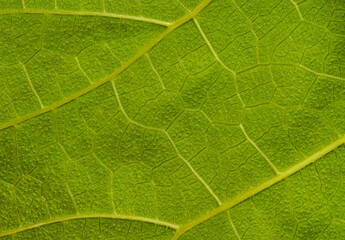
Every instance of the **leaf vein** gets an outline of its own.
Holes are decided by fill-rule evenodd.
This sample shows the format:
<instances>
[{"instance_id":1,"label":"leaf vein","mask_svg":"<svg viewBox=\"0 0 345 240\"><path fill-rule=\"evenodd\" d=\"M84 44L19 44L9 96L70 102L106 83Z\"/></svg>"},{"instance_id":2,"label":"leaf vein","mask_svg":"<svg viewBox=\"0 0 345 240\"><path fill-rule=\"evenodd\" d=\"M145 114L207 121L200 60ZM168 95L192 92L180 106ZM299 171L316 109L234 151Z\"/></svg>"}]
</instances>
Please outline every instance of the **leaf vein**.
<instances>
[{"instance_id":1,"label":"leaf vein","mask_svg":"<svg viewBox=\"0 0 345 240\"><path fill-rule=\"evenodd\" d=\"M137 21L149 23L163 26L167 27L173 24L173 23L163 21L156 19L147 18L139 16L127 15L103 12L94 12L80 11L58 10L47 10L29 9L23 8L25 9L7 10L0 11L0 15L17 14L42 14L63 15L85 16L91 16L106 17L118 19L132 20Z\"/></svg>"},{"instance_id":2,"label":"leaf vein","mask_svg":"<svg viewBox=\"0 0 345 240\"><path fill-rule=\"evenodd\" d=\"M136 216L117 214L95 213L91 214L80 214L61 217L45 220L35 224L23 226L21 227L4 232L0 233L0 237L16 234L16 233L36 228L51 224L73 220L80 219L97 218L102 219L100 218L116 219L121 220L142 221L140 222L150 223L166 227L173 229L178 229L179 227L178 225L168 222L162 221L157 219L153 219L137 216Z\"/></svg>"},{"instance_id":3,"label":"leaf vein","mask_svg":"<svg viewBox=\"0 0 345 240\"><path fill-rule=\"evenodd\" d=\"M12 121L5 123L0 126L0 130L10 127L30 119L34 117L50 111L55 109L74 100L83 95L99 87L113 79L119 74L125 70L141 57L145 54L165 38L168 34L176 29L193 18L209 4L213 0L204 0L192 11L183 17L179 19L173 23L163 32L151 42L144 47L135 55L125 63L118 68L116 70L99 81L95 82L82 90L71 95L59 101L52 105L42 108L37 111L21 117ZM0 12L0 15L5 13L4 12Z\"/></svg>"},{"instance_id":4,"label":"leaf vein","mask_svg":"<svg viewBox=\"0 0 345 240\"><path fill-rule=\"evenodd\" d=\"M337 148L345 143L345 135L344 135L338 139L325 147L299 163L291 167L256 187L240 195L229 201L224 203L217 208L210 211L196 219L186 224L181 226L177 231L171 240L177 240L180 236L194 227L223 212L235 206L261 192L265 190L271 186L283 180L304 168L319 159Z\"/></svg>"},{"instance_id":5,"label":"leaf vein","mask_svg":"<svg viewBox=\"0 0 345 240\"><path fill-rule=\"evenodd\" d=\"M244 128L242 124L239 125L241 130L245 136L246 138L251 144L260 154L267 162L275 172L278 176L280 174L279 170L276 167L270 160L262 151L253 140L249 137Z\"/></svg>"},{"instance_id":6,"label":"leaf vein","mask_svg":"<svg viewBox=\"0 0 345 240\"><path fill-rule=\"evenodd\" d=\"M146 126L136 122L129 117L123 108L114 81L111 81L115 96L116 96L117 102L121 111L129 122L140 127L144 128L161 132L165 134L169 140L177 155L187 166L195 176L204 186L216 201L217 201L218 205L221 205L222 203L218 197L213 191L210 187L203 179L195 170L191 165L179 152L179 151L171 137L167 131L163 129Z\"/></svg>"}]
</instances>

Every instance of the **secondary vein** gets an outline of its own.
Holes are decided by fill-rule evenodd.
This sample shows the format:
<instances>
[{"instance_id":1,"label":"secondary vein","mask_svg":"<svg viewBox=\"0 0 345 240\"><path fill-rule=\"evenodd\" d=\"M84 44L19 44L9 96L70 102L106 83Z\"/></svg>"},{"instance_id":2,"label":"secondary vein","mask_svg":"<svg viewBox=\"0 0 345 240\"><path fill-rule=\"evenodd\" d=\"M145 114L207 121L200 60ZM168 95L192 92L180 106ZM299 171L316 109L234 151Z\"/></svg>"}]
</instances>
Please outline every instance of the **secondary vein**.
<instances>
[{"instance_id":1,"label":"secondary vein","mask_svg":"<svg viewBox=\"0 0 345 240\"><path fill-rule=\"evenodd\" d=\"M175 151L178 157L184 162L194 175L204 186L215 200L217 201L218 205L221 205L222 203L218 197L204 180L195 170L189 162L180 154L178 149L176 145L169 134L166 130L147 126L145 126L133 120L129 117L124 109L120 100L120 98L115 85L114 81L111 81L112 86L117 100L117 102L121 111L127 120L131 123L140 127L157 131L161 132L166 135Z\"/></svg>"},{"instance_id":2,"label":"secondary vein","mask_svg":"<svg viewBox=\"0 0 345 240\"><path fill-rule=\"evenodd\" d=\"M175 234L171 240L177 240L180 236L194 227L223 212L229 209L265 190L271 186L283 180L324 156L328 153L334 150L341 145L345 144L345 135L338 139L312 155L299 163L275 176L267 181L237 197L229 201L224 203L218 207L210 211L196 219L182 226L177 230Z\"/></svg>"},{"instance_id":3,"label":"secondary vein","mask_svg":"<svg viewBox=\"0 0 345 240\"><path fill-rule=\"evenodd\" d=\"M162 40L171 32L193 18L198 15L198 13L204 9L212 0L204 0L192 11L183 17L177 20L173 23L163 32L155 39L144 47L135 55L120 67L112 73L101 80L97 82L92 83L87 87L82 90L71 95L59 101L52 105L43 108L37 111L19 118L13 121L4 124L0 126L0 130L10 127L42 114L55 109L93 90L115 78L119 74L125 70L146 53L155 46Z\"/></svg>"},{"instance_id":4,"label":"secondary vein","mask_svg":"<svg viewBox=\"0 0 345 240\"><path fill-rule=\"evenodd\" d=\"M39 222L35 224L24 226L4 232L0 233L0 237L11 235L20 232L36 228L50 224L68 221L78 219L100 218L116 219L121 220L127 220L138 221L155 224L173 229L177 229L179 226L172 223L162 221L155 219L146 218L144 217L115 214L96 213L94 214L83 214L73 215L55 218L50 219Z\"/></svg>"},{"instance_id":5,"label":"secondary vein","mask_svg":"<svg viewBox=\"0 0 345 240\"><path fill-rule=\"evenodd\" d=\"M168 27L168 26L172 25L172 23L159 20L155 19L147 18L139 16L125 15L112 13L102 12L77 11L61 10L48 10L28 9L18 9L14 10L6 10L0 11L0 15L17 14L45 14L58 15L91 16L107 17L111 18L122 19L138 21L150 23Z\"/></svg>"}]
</instances>

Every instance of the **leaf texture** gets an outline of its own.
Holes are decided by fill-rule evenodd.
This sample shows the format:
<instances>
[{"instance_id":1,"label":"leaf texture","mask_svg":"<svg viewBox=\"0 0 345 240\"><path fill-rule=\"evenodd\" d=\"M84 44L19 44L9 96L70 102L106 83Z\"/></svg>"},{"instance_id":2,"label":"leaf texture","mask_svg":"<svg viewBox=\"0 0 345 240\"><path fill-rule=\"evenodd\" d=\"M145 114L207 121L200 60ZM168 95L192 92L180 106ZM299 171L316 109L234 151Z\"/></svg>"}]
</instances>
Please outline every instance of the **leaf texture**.
<instances>
[{"instance_id":1,"label":"leaf texture","mask_svg":"<svg viewBox=\"0 0 345 240\"><path fill-rule=\"evenodd\" d=\"M7 239L298 239L345 239L345 178L344 174L345 152L345 5L343 0L266 1L222 0L156 0L152 1L102 0L18 0L0 1L0 239Z\"/></svg>"}]
</instances>

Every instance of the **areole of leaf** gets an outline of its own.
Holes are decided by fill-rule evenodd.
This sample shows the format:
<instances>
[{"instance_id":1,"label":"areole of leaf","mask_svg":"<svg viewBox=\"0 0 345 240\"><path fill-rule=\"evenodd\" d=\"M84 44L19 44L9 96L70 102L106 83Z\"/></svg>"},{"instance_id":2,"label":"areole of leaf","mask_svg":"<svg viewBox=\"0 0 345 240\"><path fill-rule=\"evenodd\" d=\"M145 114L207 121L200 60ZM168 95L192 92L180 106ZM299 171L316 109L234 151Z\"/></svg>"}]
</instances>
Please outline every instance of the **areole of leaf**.
<instances>
[{"instance_id":1,"label":"areole of leaf","mask_svg":"<svg viewBox=\"0 0 345 240\"><path fill-rule=\"evenodd\" d=\"M345 239L345 178L343 173L345 154L345 63L345 5L343 1L307 1L181 0L128 1L124 0L12 0L0 2L0 239L314 239Z\"/></svg>"}]
</instances>

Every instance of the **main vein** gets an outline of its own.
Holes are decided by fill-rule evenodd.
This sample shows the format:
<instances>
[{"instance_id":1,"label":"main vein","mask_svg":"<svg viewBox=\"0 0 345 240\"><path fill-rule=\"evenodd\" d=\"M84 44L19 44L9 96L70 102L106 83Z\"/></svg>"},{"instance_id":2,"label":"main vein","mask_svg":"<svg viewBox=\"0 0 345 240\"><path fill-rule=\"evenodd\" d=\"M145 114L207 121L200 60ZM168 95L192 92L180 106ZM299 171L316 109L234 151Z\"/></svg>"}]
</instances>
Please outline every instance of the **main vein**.
<instances>
[{"instance_id":1,"label":"main vein","mask_svg":"<svg viewBox=\"0 0 345 240\"><path fill-rule=\"evenodd\" d=\"M135 55L120 67L112 73L101 80L90 85L86 88L67 97L59 101L52 105L43 108L37 111L19 118L13 121L4 124L0 126L0 130L10 127L47 112L57 108L93 90L115 78L119 74L128 68L132 64L146 53L155 46L171 32L193 18L198 15L198 13L204 9L212 0L204 0L192 11L183 17L177 20L173 23L169 25L165 31L161 33L158 37L144 47Z\"/></svg>"},{"instance_id":2,"label":"main vein","mask_svg":"<svg viewBox=\"0 0 345 240\"><path fill-rule=\"evenodd\" d=\"M236 197L228 202L226 202L196 219L182 226L177 230L175 234L171 240L177 240L180 236L194 227L219 214L231 208L261 192L273 185L285 179L295 173L324 156L341 145L345 144L345 135L340 138L319 151L307 158L301 162L286 170L265 182L241 195Z\"/></svg>"},{"instance_id":3,"label":"main vein","mask_svg":"<svg viewBox=\"0 0 345 240\"><path fill-rule=\"evenodd\" d=\"M0 237L11 235L20 232L31 229L40 227L45 225L73 220L78 219L102 218L125 220L139 221L143 222L150 223L166 227L173 229L176 229L180 226L167 222L161 221L156 219L152 219L143 217L136 216L132 216L117 214L106 214L102 213L96 214L80 214L54 218L42 221L35 224L24 226L4 232L0 233Z\"/></svg>"}]
</instances>

